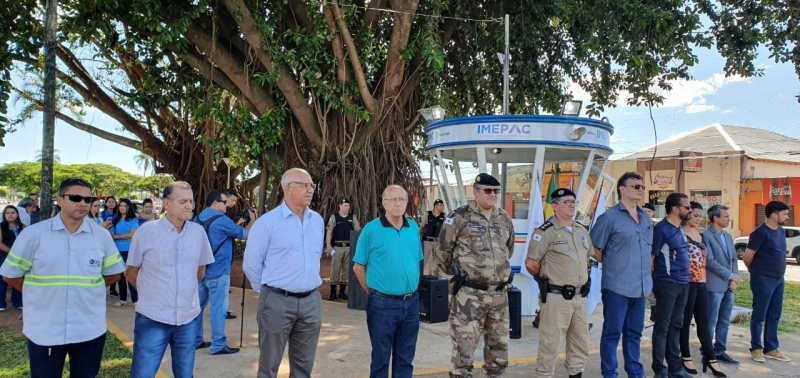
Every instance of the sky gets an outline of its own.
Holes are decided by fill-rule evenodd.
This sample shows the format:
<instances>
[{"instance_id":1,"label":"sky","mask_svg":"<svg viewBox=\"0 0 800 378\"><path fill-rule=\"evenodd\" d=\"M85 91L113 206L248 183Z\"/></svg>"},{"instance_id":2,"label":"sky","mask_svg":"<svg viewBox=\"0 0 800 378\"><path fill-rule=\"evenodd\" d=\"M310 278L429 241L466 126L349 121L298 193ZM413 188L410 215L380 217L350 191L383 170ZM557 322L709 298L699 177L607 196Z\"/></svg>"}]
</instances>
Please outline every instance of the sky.
<instances>
[{"instance_id":1,"label":"sky","mask_svg":"<svg viewBox=\"0 0 800 378\"><path fill-rule=\"evenodd\" d=\"M777 64L768 58L767 52L763 50L756 64L764 70L764 76L751 78L731 77L726 78L722 72L724 61L715 50L695 50L700 59L699 64L690 70L695 80L676 82L672 91L667 93L664 104L652 110L659 141L695 130L716 123L765 129L796 138L800 129L800 104L795 96L800 95L800 84L792 66L788 64ZM138 152L75 129L60 121L56 124L55 147L63 164L105 163L115 165L130 173L143 174L133 159ZM604 114L615 128L611 143L615 153L612 158L618 158L656 143L647 107L631 107L621 104L616 108L607 109ZM42 121L40 112L13 133L5 136L6 147L0 147L0 165L16 161L35 160L36 152L41 149ZM120 133L121 129L117 123L101 112L90 111L82 120L86 123L110 131ZM573 92L574 98L588 102L588 96L578 89ZM21 104L9 103L10 115L14 116L21 108ZM421 164L423 178L428 176L428 164ZM122 133L126 136L133 137L130 133ZM510 89L513 94L513 81Z\"/></svg>"}]
</instances>

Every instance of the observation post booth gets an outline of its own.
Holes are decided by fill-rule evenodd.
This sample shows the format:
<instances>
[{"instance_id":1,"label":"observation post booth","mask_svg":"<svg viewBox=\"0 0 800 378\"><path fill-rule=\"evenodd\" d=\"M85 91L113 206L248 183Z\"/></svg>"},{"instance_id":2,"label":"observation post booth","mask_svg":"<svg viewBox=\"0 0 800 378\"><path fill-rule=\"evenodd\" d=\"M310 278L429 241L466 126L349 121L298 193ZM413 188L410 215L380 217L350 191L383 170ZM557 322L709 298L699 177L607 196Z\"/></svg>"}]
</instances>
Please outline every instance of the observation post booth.
<instances>
[{"instance_id":1,"label":"observation post booth","mask_svg":"<svg viewBox=\"0 0 800 378\"><path fill-rule=\"evenodd\" d=\"M489 173L501 182L501 193L498 197L497 207L504 209L512 216L515 232L515 246L511 261L512 269L515 273L513 284L522 292L522 315L534 315L538 307L538 294L533 292L534 281L527 273L524 265L532 208L543 209L547 203L534 204L530 201L546 201L549 187L572 188L577 197L576 221L588 226L592 219L598 194L602 192L609 198L615 191L615 180L602 172L611 153L610 138L613 133L613 126L605 121L573 116L524 115L494 115L450 118L430 123L425 129L428 140L426 149L432 160L434 178L429 195L430 203L435 196L444 200L447 212L464 205L474 198L472 184L478 173ZM532 222L545 219L544 215L534 216Z\"/></svg>"}]
</instances>

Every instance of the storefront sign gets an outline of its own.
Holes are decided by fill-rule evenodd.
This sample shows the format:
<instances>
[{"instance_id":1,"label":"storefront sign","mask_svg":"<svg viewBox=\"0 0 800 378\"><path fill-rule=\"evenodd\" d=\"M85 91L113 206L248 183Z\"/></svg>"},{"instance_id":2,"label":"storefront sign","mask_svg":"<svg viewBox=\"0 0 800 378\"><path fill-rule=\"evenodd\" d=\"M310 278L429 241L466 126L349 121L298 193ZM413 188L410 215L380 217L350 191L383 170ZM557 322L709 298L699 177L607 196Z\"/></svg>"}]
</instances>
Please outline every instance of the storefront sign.
<instances>
[{"instance_id":1,"label":"storefront sign","mask_svg":"<svg viewBox=\"0 0 800 378\"><path fill-rule=\"evenodd\" d=\"M797 195L793 196L793 191L800 190L800 178L780 177L778 178L768 178L762 179L762 201L764 205L771 201L780 201L785 203L788 205L800 205L800 192L797 192Z\"/></svg>"},{"instance_id":2,"label":"storefront sign","mask_svg":"<svg viewBox=\"0 0 800 378\"><path fill-rule=\"evenodd\" d=\"M658 172L653 178L653 185L654 185L662 189L664 189L673 184L673 176L667 173L663 172Z\"/></svg>"},{"instance_id":3,"label":"storefront sign","mask_svg":"<svg viewBox=\"0 0 800 378\"><path fill-rule=\"evenodd\" d=\"M668 195L675 191L669 190L663 190L661 191L649 191L648 200L647 202L652 204L656 206L660 205L664 205L666 199Z\"/></svg>"},{"instance_id":4,"label":"storefront sign","mask_svg":"<svg viewBox=\"0 0 800 378\"><path fill-rule=\"evenodd\" d=\"M690 200L699 203L704 207L704 212L708 210L712 206L721 204L722 191L693 191L692 190Z\"/></svg>"},{"instance_id":5,"label":"storefront sign","mask_svg":"<svg viewBox=\"0 0 800 378\"><path fill-rule=\"evenodd\" d=\"M682 151L679 155L683 158L682 163L683 167L683 171L688 172L702 172L703 164L702 153L698 152L690 152Z\"/></svg>"}]
</instances>

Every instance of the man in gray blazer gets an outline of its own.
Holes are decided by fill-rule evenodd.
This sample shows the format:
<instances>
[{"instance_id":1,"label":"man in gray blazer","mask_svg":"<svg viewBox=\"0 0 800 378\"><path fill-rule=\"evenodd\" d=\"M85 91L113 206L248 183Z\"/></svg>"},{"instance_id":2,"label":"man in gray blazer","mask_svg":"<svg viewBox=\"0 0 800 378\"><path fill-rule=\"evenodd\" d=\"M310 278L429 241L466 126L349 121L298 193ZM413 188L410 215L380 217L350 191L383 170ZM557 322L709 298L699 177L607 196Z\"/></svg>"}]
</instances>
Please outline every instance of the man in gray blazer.
<instances>
[{"instance_id":1,"label":"man in gray blazer","mask_svg":"<svg viewBox=\"0 0 800 378\"><path fill-rule=\"evenodd\" d=\"M707 247L708 256L707 263L707 281L706 286L709 296L709 330L715 333L714 349L716 356L704 356L709 359L716 359L720 362L739 364L739 362L726 354L726 344L734 298L734 292L740 280L738 272L738 261L733 240L730 234L723 229L730 223L728 207L720 205L714 205L709 208L707 214L711 225L703 233L703 239Z\"/></svg>"}]
</instances>

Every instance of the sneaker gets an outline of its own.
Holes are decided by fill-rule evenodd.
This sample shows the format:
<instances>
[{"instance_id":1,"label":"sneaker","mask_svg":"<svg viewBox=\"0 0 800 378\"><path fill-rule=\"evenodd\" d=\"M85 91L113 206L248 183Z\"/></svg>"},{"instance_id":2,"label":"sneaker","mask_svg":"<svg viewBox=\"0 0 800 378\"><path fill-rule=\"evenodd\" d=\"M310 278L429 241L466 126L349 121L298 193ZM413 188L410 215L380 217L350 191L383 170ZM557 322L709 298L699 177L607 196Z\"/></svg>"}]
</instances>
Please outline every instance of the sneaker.
<instances>
[{"instance_id":1,"label":"sneaker","mask_svg":"<svg viewBox=\"0 0 800 378\"><path fill-rule=\"evenodd\" d=\"M119 295L116 291L112 291L111 293L110 291L110 296L113 297L119 297Z\"/></svg>"},{"instance_id":2,"label":"sneaker","mask_svg":"<svg viewBox=\"0 0 800 378\"><path fill-rule=\"evenodd\" d=\"M763 350L761 349L751 350L751 357L754 361L762 363L765 363L765 359L764 357Z\"/></svg>"},{"instance_id":3,"label":"sneaker","mask_svg":"<svg viewBox=\"0 0 800 378\"><path fill-rule=\"evenodd\" d=\"M114 307L120 307L127 304L127 302L119 301L114 304Z\"/></svg>"},{"instance_id":4,"label":"sneaker","mask_svg":"<svg viewBox=\"0 0 800 378\"><path fill-rule=\"evenodd\" d=\"M764 354L762 355L766 358L774 359L780 361L786 362L790 362L791 360L790 358L783 355L782 356L781 352L777 349Z\"/></svg>"}]
</instances>

